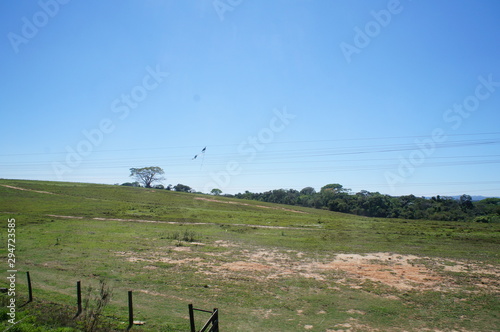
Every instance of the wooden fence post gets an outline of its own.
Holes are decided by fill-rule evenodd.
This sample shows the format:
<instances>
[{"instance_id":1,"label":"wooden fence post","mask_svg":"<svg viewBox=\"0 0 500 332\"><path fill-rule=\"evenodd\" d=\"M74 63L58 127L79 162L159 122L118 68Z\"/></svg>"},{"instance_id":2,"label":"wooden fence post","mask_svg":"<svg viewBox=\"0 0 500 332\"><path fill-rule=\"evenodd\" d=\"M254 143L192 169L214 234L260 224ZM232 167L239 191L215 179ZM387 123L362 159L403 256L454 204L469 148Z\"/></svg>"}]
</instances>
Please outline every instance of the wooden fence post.
<instances>
[{"instance_id":1,"label":"wooden fence post","mask_svg":"<svg viewBox=\"0 0 500 332\"><path fill-rule=\"evenodd\" d=\"M213 315L213 317L212 322L213 326L211 331L215 332L219 332L218 315L218 308L214 308Z\"/></svg>"},{"instance_id":2,"label":"wooden fence post","mask_svg":"<svg viewBox=\"0 0 500 332\"><path fill-rule=\"evenodd\" d=\"M132 295L132 291L128 291L128 297L129 315L129 326L127 327L127 331L129 331L133 326L134 321L133 318L133 306Z\"/></svg>"},{"instance_id":3,"label":"wooden fence post","mask_svg":"<svg viewBox=\"0 0 500 332\"><path fill-rule=\"evenodd\" d=\"M78 306L77 312L74 318L77 318L82 312L82 306L81 289L81 281L77 281L77 308Z\"/></svg>"},{"instance_id":4,"label":"wooden fence post","mask_svg":"<svg viewBox=\"0 0 500 332\"><path fill-rule=\"evenodd\" d=\"M26 272L27 276L28 290L29 294L29 298L27 303L29 303L33 301L32 288L30 275L29 271Z\"/></svg>"},{"instance_id":5,"label":"wooden fence post","mask_svg":"<svg viewBox=\"0 0 500 332\"><path fill-rule=\"evenodd\" d=\"M196 332L194 317L194 314L193 305L191 304L188 305L189 310L190 326L190 332Z\"/></svg>"}]
</instances>

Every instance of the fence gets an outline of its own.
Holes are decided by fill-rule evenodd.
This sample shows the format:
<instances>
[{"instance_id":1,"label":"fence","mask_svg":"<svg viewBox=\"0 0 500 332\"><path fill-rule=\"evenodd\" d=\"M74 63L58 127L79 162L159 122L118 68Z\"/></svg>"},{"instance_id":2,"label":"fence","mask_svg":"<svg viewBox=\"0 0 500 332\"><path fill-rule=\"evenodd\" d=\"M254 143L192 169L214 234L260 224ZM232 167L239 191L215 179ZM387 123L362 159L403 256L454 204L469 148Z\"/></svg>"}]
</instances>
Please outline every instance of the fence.
<instances>
[{"instance_id":1,"label":"fence","mask_svg":"<svg viewBox=\"0 0 500 332\"><path fill-rule=\"evenodd\" d=\"M188 307L189 311L190 323L190 332L219 332L218 323L218 309L216 308L212 311L194 308L192 304L189 304ZM128 290L128 325L125 331L129 331L134 325L142 325L145 323L141 321L134 321L133 308L133 292ZM198 331L196 331L194 319L194 311L198 311L210 313L212 314L209 319L202 328ZM81 281L77 281L76 287L77 297L77 311L73 319L75 319L81 315L83 311L82 305L81 286ZM32 289L30 273L26 272L27 277L28 295L28 300L23 306L28 304L33 301L33 291Z\"/></svg>"},{"instance_id":2,"label":"fence","mask_svg":"<svg viewBox=\"0 0 500 332\"><path fill-rule=\"evenodd\" d=\"M187 305L189 309L190 325L191 331L189 332L219 332L218 315L218 309L214 307L213 311L211 311L200 309L194 308L192 304ZM212 314L209 319L202 328L198 331L196 331L195 323L194 318L194 311L199 311L203 312L210 313Z\"/></svg>"}]
</instances>

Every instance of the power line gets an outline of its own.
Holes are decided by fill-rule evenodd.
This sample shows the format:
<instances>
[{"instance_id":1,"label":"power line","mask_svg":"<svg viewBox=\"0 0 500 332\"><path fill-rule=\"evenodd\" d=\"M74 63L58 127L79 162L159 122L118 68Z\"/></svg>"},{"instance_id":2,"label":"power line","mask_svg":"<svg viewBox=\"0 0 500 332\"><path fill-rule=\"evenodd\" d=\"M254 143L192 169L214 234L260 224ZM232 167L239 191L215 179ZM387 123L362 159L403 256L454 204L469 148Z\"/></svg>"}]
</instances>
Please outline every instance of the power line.
<instances>
[{"instance_id":1,"label":"power line","mask_svg":"<svg viewBox=\"0 0 500 332\"><path fill-rule=\"evenodd\" d=\"M406 139L427 138L431 135L413 135L411 136L395 136L377 137L355 138L343 138L323 140L302 140L280 141L273 142L272 145L283 144L315 143L328 142L357 141L371 141L375 140ZM154 147L142 147L118 149L104 149L93 151L93 153L98 153L136 151L167 150L170 149L186 149L199 148L199 145L193 145L187 146L176 146ZM46 155L54 155L67 154L67 151L59 151L55 152L45 152L29 153L7 154L0 154L0 157L13 156L23 156ZM484 132L482 133L454 134L447 134L446 136L452 137L469 136L492 135L499 135L500 132ZM224 144L206 144L207 146L214 147L225 147L238 146L242 143Z\"/></svg>"},{"instance_id":2,"label":"power line","mask_svg":"<svg viewBox=\"0 0 500 332\"><path fill-rule=\"evenodd\" d=\"M271 163L276 162L273 160L313 157L342 156L345 155L355 155L394 152L399 152L411 150L417 150L420 148L414 144L394 144L384 145L373 145L357 147L339 147L316 149L293 149L277 151L263 151L256 153L261 158L271 156L265 163ZM445 142L439 145L435 145L434 149L439 149L459 147L496 144L500 143L500 140L495 141L487 140L463 140L461 141L455 141ZM176 155L172 156L159 158L154 156L151 160L158 161L163 161L171 163L177 163L184 164L188 161L185 155ZM211 154L210 158L216 161L221 158L226 159L242 159L245 155L229 153L223 154ZM129 158L107 158L95 160L97 162L133 162L140 159L137 157L131 157ZM5 161L0 163L6 165L21 165L24 163L47 165L53 161L39 162L7 162ZM140 157L141 162L146 157Z\"/></svg>"}]
</instances>

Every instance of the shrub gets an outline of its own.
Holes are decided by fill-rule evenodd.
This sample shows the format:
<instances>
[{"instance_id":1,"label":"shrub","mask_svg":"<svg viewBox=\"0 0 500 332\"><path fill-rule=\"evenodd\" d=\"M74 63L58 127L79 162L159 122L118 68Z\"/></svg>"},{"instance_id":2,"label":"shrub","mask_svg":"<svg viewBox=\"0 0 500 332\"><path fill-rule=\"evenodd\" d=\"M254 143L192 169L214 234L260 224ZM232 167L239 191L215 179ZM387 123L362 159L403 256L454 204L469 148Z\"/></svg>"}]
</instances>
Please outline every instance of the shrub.
<instances>
[{"instance_id":1,"label":"shrub","mask_svg":"<svg viewBox=\"0 0 500 332\"><path fill-rule=\"evenodd\" d=\"M80 321L84 330L88 332L99 331L108 331L111 329L103 325L105 325L102 321L103 312L105 308L110 302L112 293L110 288L109 288L104 280L100 280L100 284L96 295L96 291L90 285L87 289L87 292L83 302L83 314L80 318Z\"/></svg>"}]
</instances>

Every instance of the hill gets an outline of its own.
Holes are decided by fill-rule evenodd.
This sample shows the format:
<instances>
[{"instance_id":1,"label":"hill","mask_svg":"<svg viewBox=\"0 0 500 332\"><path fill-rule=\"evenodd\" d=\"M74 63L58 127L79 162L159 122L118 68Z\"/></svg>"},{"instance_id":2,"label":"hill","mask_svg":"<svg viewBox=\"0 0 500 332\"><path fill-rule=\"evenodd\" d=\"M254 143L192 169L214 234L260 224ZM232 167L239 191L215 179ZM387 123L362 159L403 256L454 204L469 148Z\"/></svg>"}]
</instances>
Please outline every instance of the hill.
<instances>
[{"instance_id":1,"label":"hill","mask_svg":"<svg viewBox=\"0 0 500 332\"><path fill-rule=\"evenodd\" d=\"M497 197L489 196L475 195L471 195L471 198L473 202L477 202L488 198L499 198ZM462 195L455 195L450 197L456 200L459 200L461 196ZM427 199L431 199L433 197L426 197Z\"/></svg>"},{"instance_id":2,"label":"hill","mask_svg":"<svg viewBox=\"0 0 500 332\"><path fill-rule=\"evenodd\" d=\"M451 329L477 331L497 330L499 326L500 225L494 224L370 218L308 208L210 196L141 188L75 183L9 180L0 180L0 214L5 222L2 231L3 243L7 243L7 221L15 218L16 240L16 267L19 275L29 270L33 281L36 303L19 308L21 317L36 316L36 311L51 301L75 308L74 287L76 280L96 287L102 279L113 289L113 298L106 310L109 323L123 330L127 317L126 301L127 290L134 290L134 306L137 319L146 322L145 329L149 331L188 331L187 304L192 303L199 308L219 308L221 329L228 331L329 331L347 329L364 331L443 330ZM26 285L21 276L16 286L20 301L26 297ZM9 251L4 246L0 252L6 263ZM10 327L6 318L0 326Z\"/></svg>"},{"instance_id":3,"label":"hill","mask_svg":"<svg viewBox=\"0 0 500 332\"><path fill-rule=\"evenodd\" d=\"M475 201L480 201L489 198L499 198L497 197L486 196L476 195L472 195L471 197L472 201L477 202ZM460 199L460 196L458 195L456 196L451 196L455 199Z\"/></svg>"}]
</instances>

